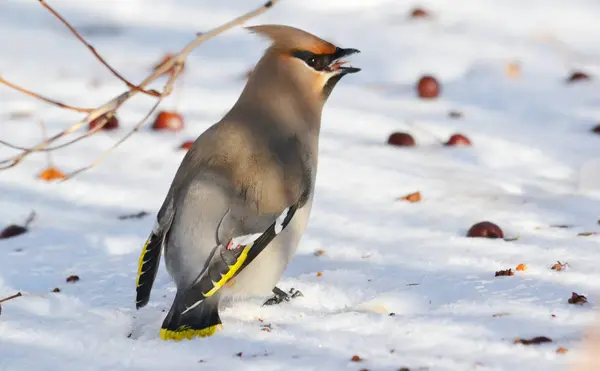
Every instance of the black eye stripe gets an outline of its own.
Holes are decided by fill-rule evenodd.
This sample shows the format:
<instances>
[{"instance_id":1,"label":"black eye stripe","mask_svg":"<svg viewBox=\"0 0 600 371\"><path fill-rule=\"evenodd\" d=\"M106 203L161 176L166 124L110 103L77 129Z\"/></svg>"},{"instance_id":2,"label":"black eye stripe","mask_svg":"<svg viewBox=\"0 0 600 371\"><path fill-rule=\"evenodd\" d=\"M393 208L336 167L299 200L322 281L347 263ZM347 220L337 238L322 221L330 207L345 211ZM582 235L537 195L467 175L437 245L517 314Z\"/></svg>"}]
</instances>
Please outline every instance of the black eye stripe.
<instances>
[{"instance_id":1,"label":"black eye stripe","mask_svg":"<svg viewBox=\"0 0 600 371\"><path fill-rule=\"evenodd\" d=\"M330 54L315 54L311 52L303 50L297 50L292 53L292 57L293 56L302 60L309 66L313 68L318 71L322 71L333 61L335 57Z\"/></svg>"}]
</instances>

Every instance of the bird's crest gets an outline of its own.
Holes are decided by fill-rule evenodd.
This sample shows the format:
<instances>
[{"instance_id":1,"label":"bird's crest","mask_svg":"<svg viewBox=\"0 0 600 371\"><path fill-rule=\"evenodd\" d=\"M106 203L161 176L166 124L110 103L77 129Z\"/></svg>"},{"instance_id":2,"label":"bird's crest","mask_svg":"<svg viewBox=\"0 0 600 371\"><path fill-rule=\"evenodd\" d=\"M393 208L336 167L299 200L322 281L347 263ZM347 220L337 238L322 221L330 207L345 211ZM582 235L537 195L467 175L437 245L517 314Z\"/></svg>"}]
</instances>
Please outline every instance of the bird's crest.
<instances>
[{"instance_id":1,"label":"bird's crest","mask_svg":"<svg viewBox=\"0 0 600 371\"><path fill-rule=\"evenodd\" d=\"M269 24L267 25L261 25L246 27L250 31L269 38L273 43L273 47L282 51L303 50L311 52L315 54L333 54L336 50L336 46L329 42L307 32L290 26Z\"/></svg>"}]
</instances>

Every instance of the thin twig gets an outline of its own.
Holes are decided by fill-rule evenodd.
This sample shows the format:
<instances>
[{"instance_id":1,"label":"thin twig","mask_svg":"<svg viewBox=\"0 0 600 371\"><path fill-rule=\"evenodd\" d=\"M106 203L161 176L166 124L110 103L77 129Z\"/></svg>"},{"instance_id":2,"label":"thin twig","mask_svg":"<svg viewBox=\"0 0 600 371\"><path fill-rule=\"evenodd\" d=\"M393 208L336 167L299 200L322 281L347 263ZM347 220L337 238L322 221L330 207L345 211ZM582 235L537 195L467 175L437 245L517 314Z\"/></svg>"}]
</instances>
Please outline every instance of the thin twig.
<instances>
[{"instance_id":1,"label":"thin twig","mask_svg":"<svg viewBox=\"0 0 600 371\"><path fill-rule=\"evenodd\" d=\"M20 92L56 106L78 112L88 113L93 111L93 109L87 108L83 108L71 106L55 100L48 98L21 87L4 79L4 78L0 77L0 83L5 85Z\"/></svg>"},{"instance_id":2,"label":"thin twig","mask_svg":"<svg viewBox=\"0 0 600 371\"><path fill-rule=\"evenodd\" d=\"M32 153L41 151L51 143L59 139L76 131L81 127L88 124L92 121L109 112L114 112L129 99L165 73L177 65L183 65L191 52L201 44L236 26L244 23L250 19L263 13L276 4L280 0L272 0L265 3L259 8L249 12L226 23L206 33L198 34L194 40L188 44L178 53L155 70L138 85L138 90L131 89L110 100L104 104L88 113L86 118L66 129L52 136L48 140L44 141L16 156L0 161L0 164L9 164L0 168L0 170L5 170L13 167L17 165L26 157ZM167 87L161 95L160 99L170 94L171 87ZM93 129L92 132L99 130L106 124L106 120Z\"/></svg>"},{"instance_id":3,"label":"thin twig","mask_svg":"<svg viewBox=\"0 0 600 371\"><path fill-rule=\"evenodd\" d=\"M0 299L0 303L1 303L14 299L18 297L23 296L21 292L18 292L18 293L2 299Z\"/></svg>"},{"instance_id":4,"label":"thin twig","mask_svg":"<svg viewBox=\"0 0 600 371\"><path fill-rule=\"evenodd\" d=\"M43 120L40 120L40 125L42 133L42 137L44 141L47 140L47 132L45 124ZM46 152L47 159L47 163L48 167L52 167L53 165L52 156L50 152Z\"/></svg>"},{"instance_id":5,"label":"thin twig","mask_svg":"<svg viewBox=\"0 0 600 371\"><path fill-rule=\"evenodd\" d=\"M110 148L105 151L90 164L72 172L64 179L61 181L65 181L79 174L96 166L105 160L108 155L135 133L139 131L142 126L146 124L147 121L159 106L163 99L171 93L173 85L183 68L183 64L176 64L173 69L173 71L164 87L163 92L157 101L143 119L130 131Z\"/></svg>"},{"instance_id":6,"label":"thin twig","mask_svg":"<svg viewBox=\"0 0 600 371\"><path fill-rule=\"evenodd\" d=\"M159 97L159 93L153 90L147 91L135 85L130 82L115 70L96 50L92 45L85 40L75 28L54 9L48 4L43 0L39 0L40 4L53 14L60 22L64 24L75 37L88 48L93 55L114 75L131 89L137 90L141 92L155 97Z\"/></svg>"}]
</instances>

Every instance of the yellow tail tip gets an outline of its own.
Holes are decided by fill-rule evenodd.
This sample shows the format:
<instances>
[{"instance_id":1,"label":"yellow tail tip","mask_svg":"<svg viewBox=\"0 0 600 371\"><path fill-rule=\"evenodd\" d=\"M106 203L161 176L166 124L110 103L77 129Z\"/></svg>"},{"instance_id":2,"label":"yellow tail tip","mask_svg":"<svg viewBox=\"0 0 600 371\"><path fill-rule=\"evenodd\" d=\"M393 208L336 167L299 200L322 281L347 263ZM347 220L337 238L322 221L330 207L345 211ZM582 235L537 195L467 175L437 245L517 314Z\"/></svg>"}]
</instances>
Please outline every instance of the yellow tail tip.
<instances>
[{"instance_id":1,"label":"yellow tail tip","mask_svg":"<svg viewBox=\"0 0 600 371\"><path fill-rule=\"evenodd\" d=\"M222 327L222 325L215 325L199 330L190 329L185 327L181 329L176 330L160 329L160 338L163 340L169 340L180 341L186 339L190 340L197 337L205 337L212 336L216 332L219 327Z\"/></svg>"}]
</instances>

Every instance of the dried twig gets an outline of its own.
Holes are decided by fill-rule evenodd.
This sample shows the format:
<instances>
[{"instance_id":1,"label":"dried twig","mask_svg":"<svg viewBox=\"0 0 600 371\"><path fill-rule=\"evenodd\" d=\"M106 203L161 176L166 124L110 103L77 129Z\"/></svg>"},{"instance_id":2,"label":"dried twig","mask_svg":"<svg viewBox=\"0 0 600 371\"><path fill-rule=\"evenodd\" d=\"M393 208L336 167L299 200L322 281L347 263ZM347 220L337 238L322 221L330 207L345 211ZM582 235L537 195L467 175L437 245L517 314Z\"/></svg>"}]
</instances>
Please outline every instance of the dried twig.
<instances>
[{"instance_id":1,"label":"dried twig","mask_svg":"<svg viewBox=\"0 0 600 371\"><path fill-rule=\"evenodd\" d=\"M43 0L39 0L40 4L53 14L60 22L64 24L75 37L88 48L93 55L113 74L130 88L155 97L159 96L159 93L153 90L147 91L135 85L130 82L120 74L110 65L104 59L95 49L92 45L88 43L72 25L62 17L59 13Z\"/></svg>"},{"instance_id":2,"label":"dried twig","mask_svg":"<svg viewBox=\"0 0 600 371\"><path fill-rule=\"evenodd\" d=\"M33 147L24 149L22 153L4 160L0 161L0 170L11 168L17 165L32 153L47 150L50 144L76 131L83 126L102 116L115 111L119 108L128 100L172 68L176 73L171 73L171 78L166 84L162 93L158 95L158 102L154 106L149 114L129 133L119 141L110 149L102 155L91 165L74 172L70 177L76 175L100 162L111 150L115 148L137 131L144 124L151 113L155 110L162 99L171 93L173 83L190 53L204 42L263 13L276 4L280 0L272 0L265 3L261 7L234 19L206 33L197 34L196 38L170 59L156 69L138 85L108 101L104 104L90 111L83 120L39 143ZM106 124L107 118L102 118L100 123L87 133L68 142L52 148L57 149L76 142L97 132ZM43 0L38 0L43 4Z\"/></svg>"},{"instance_id":3,"label":"dried twig","mask_svg":"<svg viewBox=\"0 0 600 371\"><path fill-rule=\"evenodd\" d=\"M18 293L2 299L0 299L0 303L1 303L14 299L18 297L23 296L21 292L18 292Z\"/></svg>"},{"instance_id":4,"label":"dried twig","mask_svg":"<svg viewBox=\"0 0 600 371\"><path fill-rule=\"evenodd\" d=\"M55 100L48 98L21 87L4 79L4 78L0 77L0 83L5 85L20 92L38 99L43 101L57 106L63 108L75 111L77 112L88 113L93 111L93 109L87 108L83 108L71 106Z\"/></svg>"}]
</instances>

